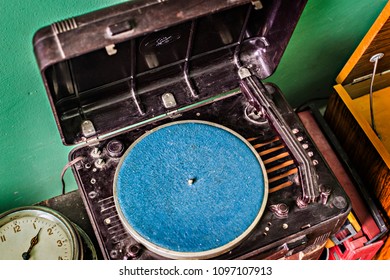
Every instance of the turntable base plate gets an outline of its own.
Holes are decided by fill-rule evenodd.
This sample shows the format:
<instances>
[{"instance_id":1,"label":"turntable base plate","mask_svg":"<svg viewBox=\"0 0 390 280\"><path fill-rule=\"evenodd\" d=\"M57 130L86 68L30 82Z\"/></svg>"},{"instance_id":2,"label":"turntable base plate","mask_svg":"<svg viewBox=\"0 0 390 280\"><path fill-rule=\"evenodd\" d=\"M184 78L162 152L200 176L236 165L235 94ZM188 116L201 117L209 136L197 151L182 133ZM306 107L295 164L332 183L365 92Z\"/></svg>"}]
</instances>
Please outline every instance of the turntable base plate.
<instances>
[{"instance_id":1,"label":"turntable base plate","mask_svg":"<svg viewBox=\"0 0 390 280\"><path fill-rule=\"evenodd\" d=\"M174 258L203 258L223 253L240 241L251 231L260 218L265 206L268 190L266 175L261 159L248 142L236 133L218 125L206 122L182 121L159 127L139 138L127 151L122 158L118 168L114 184L114 193L119 215L132 236L150 249L163 255Z\"/></svg>"}]
</instances>

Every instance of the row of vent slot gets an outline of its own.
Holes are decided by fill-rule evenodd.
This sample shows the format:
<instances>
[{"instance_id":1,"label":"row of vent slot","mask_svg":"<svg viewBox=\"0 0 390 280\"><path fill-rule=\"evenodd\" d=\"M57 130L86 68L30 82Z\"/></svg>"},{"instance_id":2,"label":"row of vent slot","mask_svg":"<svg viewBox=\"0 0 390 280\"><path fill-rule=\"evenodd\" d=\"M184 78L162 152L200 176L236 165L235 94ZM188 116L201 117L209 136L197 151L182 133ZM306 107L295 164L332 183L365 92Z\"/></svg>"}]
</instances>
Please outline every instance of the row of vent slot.
<instances>
[{"instance_id":1,"label":"row of vent slot","mask_svg":"<svg viewBox=\"0 0 390 280\"><path fill-rule=\"evenodd\" d=\"M252 138L248 140L259 154L265 166L268 178L269 186L269 193L275 192L284 188L289 187L293 185L294 179L298 174L298 169L284 144L282 142L279 137L276 137L271 140L266 142L260 142L258 138Z\"/></svg>"}]
</instances>

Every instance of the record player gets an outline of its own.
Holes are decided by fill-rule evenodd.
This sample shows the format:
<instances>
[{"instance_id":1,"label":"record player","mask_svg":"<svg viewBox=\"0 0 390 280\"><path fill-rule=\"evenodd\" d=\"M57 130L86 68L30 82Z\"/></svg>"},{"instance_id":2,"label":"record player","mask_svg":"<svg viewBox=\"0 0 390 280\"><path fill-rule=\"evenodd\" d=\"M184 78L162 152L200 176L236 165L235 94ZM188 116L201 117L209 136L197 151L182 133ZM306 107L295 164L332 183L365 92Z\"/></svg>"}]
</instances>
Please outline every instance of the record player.
<instances>
[{"instance_id":1,"label":"record player","mask_svg":"<svg viewBox=\"0 0 390 280\"><path fill-rule=\"evenodd\" d=\"M128 2L53 24L38 31L34 38L34 49L62 141L66 145L80 144L69 154L69 160L103 255L105 259L315 259L319 257L328 237L342 226L350 210L349 199L331 172L302 125L276 85L261 82L273 73L279 62L306 2L302 0L290 1L249 1L245 0L185 1L146 0Z\"/></svg>"}]
</instances>

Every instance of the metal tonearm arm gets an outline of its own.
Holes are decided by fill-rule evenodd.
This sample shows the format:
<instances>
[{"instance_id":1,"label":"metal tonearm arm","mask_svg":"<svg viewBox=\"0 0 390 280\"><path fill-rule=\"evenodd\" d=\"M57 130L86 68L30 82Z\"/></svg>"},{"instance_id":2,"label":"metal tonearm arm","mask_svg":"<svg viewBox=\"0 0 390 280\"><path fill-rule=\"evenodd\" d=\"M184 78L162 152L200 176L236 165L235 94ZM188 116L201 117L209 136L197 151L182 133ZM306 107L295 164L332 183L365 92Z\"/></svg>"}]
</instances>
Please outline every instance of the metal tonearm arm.
<instances>
[{"instance_id":1,"label":"metal tonearm arm","mask_svg":"<svg viewBox=\"0 0 390 280\"><path fill-rule=\"evenodd\" d=\"M264 115L277 132L293 156L295 161L298 166L299 173L302 190L302 197L298 197L297 204L300 207L304 207L308 204L315 201L319 195L319 191L317 185L317 176L313 164L303 148L277 109L272 100L266 97L268 96L267 90L260 80L256 76L252 75L248 69L242 66L238 71L241 80L240 83L241 90L247 98L249 102L256 110Z\"/></svg>"}]
</instances>

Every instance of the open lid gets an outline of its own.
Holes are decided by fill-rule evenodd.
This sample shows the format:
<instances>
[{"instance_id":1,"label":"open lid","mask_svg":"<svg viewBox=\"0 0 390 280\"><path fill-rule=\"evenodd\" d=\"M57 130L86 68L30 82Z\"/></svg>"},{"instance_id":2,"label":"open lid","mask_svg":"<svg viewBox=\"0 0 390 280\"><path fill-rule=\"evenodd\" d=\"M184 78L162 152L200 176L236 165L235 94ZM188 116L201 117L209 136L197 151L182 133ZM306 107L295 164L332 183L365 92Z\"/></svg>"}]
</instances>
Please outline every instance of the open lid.
<instances>
[{"instance_id":1,"label":"open lid","mask_svg":"<svg viewBox=\"0 0 390 280\"><path fill-rule=\"evenodd\" d=\"M370 60L374 55L381 53L385 54L378 62L377 70L376 73L380 73L389 70L390 60L390 2L386 4L386 5L374 23L352 55L336 79L337 84L346 85L370 78L372 74L374 65Z\"/></svg>"},{"instance_id":2,"label":"open lid","mask_svg":"<svg viewBox=\"0 0 390 280\"><path fill-rule=\"evenodd\" d=\"M77 144L91 137L98 137L160 116L169 115L173 111L205 100L237 88L239 79L237 72L239 64L245 66L263 80L274 73L307 0L284 1L280 0L221 0L205 1L201 0L181 1L147 0L128 2L77 17L58 22L39 30L34 37L34 50L62 140L65 145Z\"/></svg>"}]
</instances>

